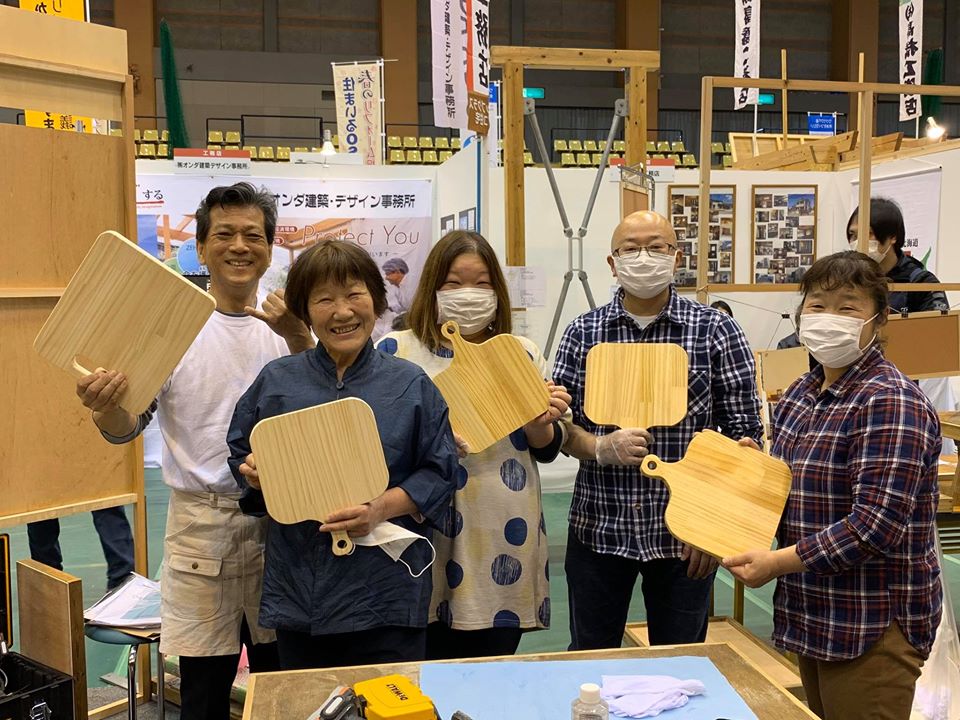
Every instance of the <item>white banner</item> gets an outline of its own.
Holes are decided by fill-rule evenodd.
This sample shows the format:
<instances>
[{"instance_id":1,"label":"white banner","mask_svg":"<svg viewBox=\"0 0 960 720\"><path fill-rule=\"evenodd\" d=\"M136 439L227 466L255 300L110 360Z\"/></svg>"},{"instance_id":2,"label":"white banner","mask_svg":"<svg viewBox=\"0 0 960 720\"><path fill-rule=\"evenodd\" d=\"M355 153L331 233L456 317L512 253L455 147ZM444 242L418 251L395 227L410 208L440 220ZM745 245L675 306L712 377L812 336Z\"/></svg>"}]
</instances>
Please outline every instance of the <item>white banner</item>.
<instances>
[{"instance_id":1,"label":"white banner","mask_svg":"<svg viewBox=\"0 0 960 720\"><path fill-rule=\"evenodd\" d=\"M400 266L401 272L384 273L389 298L409 298L418 284L423 265L432 243L432 189L430 180L320 180L313 178L277 178L251 177L246 180L256 187L264 187L277 197L278 219L271 266L261 282L261 294L285 285L288 269L297 255L318 242L335 239L352 242L364 248L382 269L386 261L396 258L391 267ZM197 257L195 212L199 203L214 186L234 184L236 178L140 174L137 178L138 245L184 274L206 274ZM391 300L390 310L378 324L377 336L389 331L393 318L408 309Z\"/></svg>"},{"instance_id":2,"label":"white banner","mask_svg":"<svg viewBox=\"0 0 960 720\"><path fill-rule=\"evenodd\" d=\"M466 44L467 32L466 0L431 0L432 63L434 123L438 127L467 128Z\"/></svg>"},{"instance_id":3,"label":"white banner","mask_svg":"<svg viewBox=\"0 0 960 720\"><path fill-rule=\"evenodd\" d=\"M917 259L936 275L942 171L939 167L872 180L870 195L894 200L900 207L904 218L905 232L904 253ZM857 207L859 202L859 180L852 182L851 197L851 208ZM844 229L847 220L843 217Z\"/></svg>"},{"instance_id":4,"label":"white banner","mask_svg":"<svg viewBox=\"0 0 960 720\"><path fill-rule=\"evenodd\" d=\"M899 20L899 30L900 84L921 84L921 70L923 31L923 0L899 0L898 12ZM919 95L901 95L899 118L901 122L919 118L921 113L921 99Z\"/></svg>"},{"instance_id":5,"label":"white banner","mask_svg":"<svg viewBox=\"0 0 960 720\"><path fill-rule=\"evenodd\" d=\"M481 135L486 135L489 128L489 110L488 106L489 84L490 52L489 0L466 0L468 22L467 45L467 56L468 64L467 79L468 101L467 124L469 129Z\"/></svg>"},{"instance_id":6,"label":"white banner","mask_svg":"<svg viewBox=\"0 0 960 720\"><path fill-rule=\"evenodd\" d=\"M363 164L370 165L380 164L382 160L381 61L364 63L346 64L332 63L333 76L336 99L337 124L340 143L339 152L360 154L363 159Z\"/></svg>"},{"instance_id":7,"label":"white banner","mask_svg":"<svg viewBox=\"0 0 960 720\"><path fill-rule=\"evenodd\" d=\"M735 57L734 78L760 78L760 0L734 0L735 23L736 29L734 41L735 47ZM734 88L734 103L736 111L747 105L756 105L758 101L758 89Z\"/></svg>"}]
</instances>

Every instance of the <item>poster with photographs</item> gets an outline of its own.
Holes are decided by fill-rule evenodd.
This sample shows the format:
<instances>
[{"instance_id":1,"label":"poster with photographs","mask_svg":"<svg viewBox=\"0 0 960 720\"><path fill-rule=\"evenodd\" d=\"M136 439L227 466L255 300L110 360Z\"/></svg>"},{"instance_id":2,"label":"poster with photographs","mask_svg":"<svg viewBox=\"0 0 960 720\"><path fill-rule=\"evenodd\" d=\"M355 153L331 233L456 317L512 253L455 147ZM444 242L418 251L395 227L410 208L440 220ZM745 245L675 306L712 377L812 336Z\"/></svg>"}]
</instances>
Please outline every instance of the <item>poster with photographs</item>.
<instances>
[{"instance_id":1,"label":"poster with photographs","mask_svg":"<svg viewBox=\"0 0 960 720\"><path fill-rule=\"evenodd\" d=\"M695 288L697 281L698 253L698 234L700 221L708 222L708 283L713 284L732 284L734 275L734 248L733 241L735 221L736 191L734 186L715 186L711 188L708 217L702 219L699 207L699 185L671 185L668 189L671 222L677 235L678 249L683 253L675 280L677 287Z\"/></svg>"},{"instance_id":2,"label":"poster with photographs","mask_svg":"<svg viewBox=\"0 0 960 720\"><path fill-rule=\"evenodd\" d=\"M776 284L798 283L816 259L817 197L817 186L756 186L752 188L753 202L752 209L753 283Z\"/></svg>"}]
</instances>

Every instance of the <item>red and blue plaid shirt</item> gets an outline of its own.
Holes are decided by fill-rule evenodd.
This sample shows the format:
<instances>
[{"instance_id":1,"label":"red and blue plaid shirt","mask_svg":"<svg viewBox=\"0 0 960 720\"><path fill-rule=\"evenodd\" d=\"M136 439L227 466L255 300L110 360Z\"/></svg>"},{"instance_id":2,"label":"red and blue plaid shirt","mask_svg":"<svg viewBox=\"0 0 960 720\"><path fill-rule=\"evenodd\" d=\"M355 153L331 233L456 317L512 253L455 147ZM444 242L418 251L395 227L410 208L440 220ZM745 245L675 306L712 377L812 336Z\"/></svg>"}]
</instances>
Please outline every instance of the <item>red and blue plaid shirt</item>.
<instances>
[{"instance_id":1,"label":"red and blue plaid shirt","mask_svg":"<svg viewBox=\"0 0 960 720\"><path fill-rule=\"evenodd\" d=\"M553 378L570 391L573 423L598 436L613 432L617 428L593 424L583 412L587 352L598 343L676 343L688 353L688 413L676 426L650 428L653 439L650 451L666 462L680 461L695 433L706 428L717 429L732 438L750 437L760 442L762 430L753 356L741 328L727 315L681 296L671 287L669 300L654 321L641 330L622 305L623 290L608 304L579 316L567 327L557 350ZM644 476L637 467L599 465L592 460L581 460L570 512L570 524L580 541L595 551L643 561L679 557L682 546L667 530L664 517L669 492L664 482Z\"/></svg>"},{"instance_id":2,"label":"red and blue plaid shirt","mask_svg":"<svg viewBox=\"0 0 960 720\"><path fill-rule=\"evenodd\" d=\"M833 384L822 390L824 371L819 367L796 381L777 405L773 425L773 454L791 465L793 483L778 534L779 547L795 545L808 571L779 577L775 595L774 639L778 647L812 659L833 661L860 657L896 620L908 641L924 656L929 653L941 613L940 569L935 547L935 517L938 500L938 464L941 442L938 415L917 386L887 361L875 344Z\"/></svg>"}]
</instances>

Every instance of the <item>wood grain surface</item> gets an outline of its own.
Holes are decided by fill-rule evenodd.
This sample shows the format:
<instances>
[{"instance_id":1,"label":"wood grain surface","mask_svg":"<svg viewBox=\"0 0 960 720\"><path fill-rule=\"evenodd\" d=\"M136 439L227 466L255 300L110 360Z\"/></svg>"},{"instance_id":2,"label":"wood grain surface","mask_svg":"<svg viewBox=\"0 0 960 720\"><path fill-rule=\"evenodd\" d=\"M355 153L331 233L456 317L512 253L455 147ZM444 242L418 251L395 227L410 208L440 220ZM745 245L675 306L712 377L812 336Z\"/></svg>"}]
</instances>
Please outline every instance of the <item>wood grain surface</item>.
<instances>
[{"instance_id":1,"label":"wood grain surface","mask_svg":"<svg viewBox=\"0 0 960 720\"><path fill-rule=\"evenodd\" d=\"M368 404L358 398L348 398L262 420L253 429L250 439L266 504L271 517L281 523L288 524L309 520L324 521L331 512L372 501L386 490L389 476L373 412ZM339 555L351 553L353 545L345 533L334 533L334 553Z\"/></svg>"},{"instance_id":2,"label":"wood grain surface","mask_svg":"<svg viewBox=\"0 0 960 720\"><path fill-rule=\"evenodd\" d=\"M704 430L694 436L683 459L674 463L663 462L655 455L647 455L640 467L644 474L664 481L671 492L665 518L669 531L678 539L718 558L734 556L750 550L767 549L771 547L791 485L791 472L786 464L759 451L740 446L736 441L710 430Z\"/></svg>"},{"instance_id":3,"label":"wood grain surface","mask_svg":"<svg viewBox=\"0 0 960 720\"><path fill-rule=\"evenodd\" d=\"M687 415L688 359L686 351L680 345L665 343L600 343L587 353L584 413L595 424L645 428L676 425Z\"/></svg>"},{"instance_id":4,"label":"wood grain surface","mask_svg":"<svg viewBox=\"0 0 960 720\"><path fill-rule=\"evenodd\" d=\"M462 339L456 323L447 321L442 328L442 333L453 345L454 355L451 365L432 379L450 407L450 422L453 430L467 442L470 453L479 453L548 410L550 399L546 386L531 358L517 339L507 334L501 334L481 344L472 344Z\"/></svg>"},{"instance_id":5,"label":"wood grain surface","mask_svg":"<svg viewBox=\"0 0 960 720\"><path fill-rule=\"evenodd\" d=\"M79 377L89 374L99 367L123 372L128 378L128 388L121 398L120 405L135 416L146 410L216 307L215 299L117 233L109 230L99 236L76 272L36 338L33 346L39 354L53 364Z\"/></svg>"}]
</instances>

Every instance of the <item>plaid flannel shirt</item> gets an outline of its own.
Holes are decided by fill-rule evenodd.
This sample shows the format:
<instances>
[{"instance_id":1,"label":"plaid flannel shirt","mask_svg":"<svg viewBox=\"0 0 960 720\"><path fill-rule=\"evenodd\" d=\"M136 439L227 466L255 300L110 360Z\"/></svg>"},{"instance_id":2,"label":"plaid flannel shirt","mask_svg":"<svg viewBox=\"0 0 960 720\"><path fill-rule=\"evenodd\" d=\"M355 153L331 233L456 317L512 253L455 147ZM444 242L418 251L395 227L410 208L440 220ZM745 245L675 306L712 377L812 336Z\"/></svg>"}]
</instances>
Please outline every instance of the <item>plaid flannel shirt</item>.
<instances>
[{"instance_id":1,"label":"plaid flannel shirt","mask_svg":"<svg viewBox=\"0 0 960 720\"><path fill-rule=\"evenodd\" d=\"M941 612L940 568L935 548L935 517L938 500L938 462L941 442L938 415L918 387L886 360L876 344L837 381L823 391L824 370L818 367L794 383L775 408L773 454L791 465L793 484L778 534L779 547L795 545L808 571L781 576L776 589L774 639L778 647L817 660L842 660L860 657L896 619L909 643L926 657L930 650Z\"/></svg>"},{"instance_id":2,"label":"plaid flannel shirt","mask_svg":"<svg viewBox=\"0 0 960 720\"><path fill-rule=\"evenodd\" d=\"M750 437L760 442L762 430L753 356L742 330L731 317L681 296L671 287L669 301L651 324L641 330L623 306L622 289L610 303L577 317L566 329L557 351L553 380L567 387L572 397L572 422L598 436L615 431L616 427L595 425L583 413L587 353L597 343L675 343L685 348L689 359L688 410L686 417L676 426L652 428L653 442L650 450L666 462L680 460L697 430L718 429L731 438ZM601 466L592 460L581 460L570 512L570 524L580 541L597 552L643 561L679 557L682 546L667 530L664 516L669 493L663 482L644 476L637 467Z\"/></svg>"}]
</instances>

